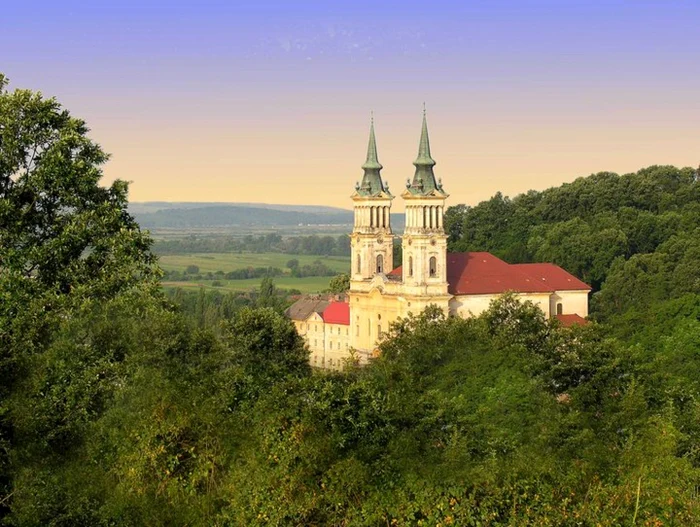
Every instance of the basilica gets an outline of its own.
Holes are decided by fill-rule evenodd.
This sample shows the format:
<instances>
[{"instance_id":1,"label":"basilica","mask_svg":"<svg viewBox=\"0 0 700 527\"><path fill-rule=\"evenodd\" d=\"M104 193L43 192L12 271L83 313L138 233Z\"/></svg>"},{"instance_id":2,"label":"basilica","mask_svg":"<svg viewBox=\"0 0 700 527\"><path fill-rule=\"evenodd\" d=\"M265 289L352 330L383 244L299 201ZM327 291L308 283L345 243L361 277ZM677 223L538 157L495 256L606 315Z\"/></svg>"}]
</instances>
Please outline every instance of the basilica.
<instances>
[{"instance_id":1,"label":"basilica","mask_svg":"<svg viewBox=\"0 0 700 527\"><path fill-rule=\"evenodd\" d=\"M354 224L351 239L350 289L347 296L334 298L307 296L294 303L286 312L309 346L311 366L341 370L351 356L363 364L370 360L391 323L412 313L417 314L433 303L447 314L465 317L479 315L499 295L510 291L540 307L547 317L556 317L565 325L585 323L588 311L589 286L556 265L547 263L509 264L487 252L451 253L447 251L447 236L442 225L447 194L440 179L436 179L434 171L435 162L431 156L427 122L424 114L414 175L401 194L405 209L405 228L401 238L402 266L392 269L395 236L391 224L391 208L394 197L381 177L373 121L370 127L369 143L362 181L356 184L353 194Z\"/></svg>"}]
</instances>

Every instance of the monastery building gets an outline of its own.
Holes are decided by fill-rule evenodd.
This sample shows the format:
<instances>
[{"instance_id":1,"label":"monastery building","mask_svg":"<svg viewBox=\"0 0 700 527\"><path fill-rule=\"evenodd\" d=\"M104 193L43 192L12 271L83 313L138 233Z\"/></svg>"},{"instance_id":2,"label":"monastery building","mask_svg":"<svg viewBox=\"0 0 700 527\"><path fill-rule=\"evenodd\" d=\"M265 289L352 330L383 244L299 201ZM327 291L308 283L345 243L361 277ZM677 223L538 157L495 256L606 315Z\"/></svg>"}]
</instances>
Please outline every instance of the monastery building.
<instances>
[{"instance_id":1,"label":"monastery building","mask_svg":"<svg viewBox=\"0 0 700 527\"><path fill-rule=\"evenodd\" d=\"M431 156L426 116L424 112L418 155L414 162L415 174L401 194L405 207L405 230L401 238L402 266L391 270L394 249L390 210L394 197L380 175L382 167L378 160L374 128L371 123L367 158L363 165L364 175L351 197L354 207L354 226L351 236L350 290L345 298L327 299L311 296L300 299L286 311L309 346L311 366L340 370L352 353L362 364L371 358L389 325L400 317L419 313L432 303L448 314L465 317L480 315L498 295L511 291L540 307L547 317L557 317L565 325L583 322L588 313L589 286L556 265L547 263L509 264L487 252L448 253L443 220L448 195L434 173L435 162Z\"/></svg>"}]
</instances>

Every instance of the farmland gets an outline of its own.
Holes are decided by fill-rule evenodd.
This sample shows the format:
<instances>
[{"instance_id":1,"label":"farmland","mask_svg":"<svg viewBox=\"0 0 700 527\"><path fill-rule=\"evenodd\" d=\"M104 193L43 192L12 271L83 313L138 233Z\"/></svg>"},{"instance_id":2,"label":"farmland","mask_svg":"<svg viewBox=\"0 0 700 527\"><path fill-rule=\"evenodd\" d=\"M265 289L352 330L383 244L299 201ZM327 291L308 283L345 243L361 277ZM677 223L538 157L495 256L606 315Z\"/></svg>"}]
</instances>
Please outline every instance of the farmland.
<instances>
[{"instance_id":1,"label":"farmland","mask_svg":"<svg viewBox=\"0 0 700 527\"><path fill-rule=\"evenodd\" d=\"M161 267L166 271L175 271L182 272L189 266L197 266L201 275L220 272L226 273L240 269L265 267L282 268L286 274L274 278L276 287L287 289L296 289L304 293L318 292L327 289L331 276L292 277L286 266L290 260L298 260L300 266L309 265L318 260L338 273L347 272L350 265L350 257L336 256L323 256L270 253L196 253L190 254L163 255L159 259ZM248 291L259 286L261 279L255 278L231 280L219 278L213 280L195 277L190 280L182 281L163 281L163 286L167 288L179 287L185 289L196 289L200 287L215 289L223 292Z\"/></svg>"},{"instance_id":2,"label":"farmland","mask_svg":"<svg viewBox=\"0 0 700 527\"><path fill-rule=\"evenodd\" d=\"M183 281L166 281L162 282L163 288L181 288L185 290L196 290L202 287L206 289L224 292L243 292L258 288L261 281L260 277L251 279L231 280L198 280L182 282ZM274 278L275 286L282 289L294 289L298 290L302 293L311 293L320 292L328 288L331 277L307 277L299 278L288 276ZM213 286L215 282L221 284L218 286Z\"/></svg>"},{"instance_id":3,"label":"farmland","mask_svg":"<svg viewBox=\"0 0 700 527\"><path fill-rule=\"evenodd\" d=\"M329 256L301 255L274 253L196 253L192 254L161 255L159 261L162 268L167 271L184 271L188 265L197 265L202 273L221 271L225 272L252 267L277 267L285 270L288 261L295 259L299 261L299 265L306 265L318 260L340 273L348 271L350 264L350 258L342 256Z\"/></svg>"}]
</instances>

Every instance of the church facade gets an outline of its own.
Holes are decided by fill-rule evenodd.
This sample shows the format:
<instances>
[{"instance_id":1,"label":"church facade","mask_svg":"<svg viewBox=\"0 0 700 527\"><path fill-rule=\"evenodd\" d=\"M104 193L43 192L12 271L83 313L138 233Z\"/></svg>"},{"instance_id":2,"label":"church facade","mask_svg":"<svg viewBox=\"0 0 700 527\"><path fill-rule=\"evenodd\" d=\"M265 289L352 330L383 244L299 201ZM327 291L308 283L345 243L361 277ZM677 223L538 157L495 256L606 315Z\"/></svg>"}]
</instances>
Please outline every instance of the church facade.
<instances>
[{"instance_id":1,"label":"church facade","mask_svg":"<svg viewBox=\"0 0 700 527\"><path fill-rule=\"evenodd\" d=\"M362 167L364 175L353 191L354 225L351 237L350 291L344 299L303 298L288 308L287 313L309 346L311 365L329 369L341 369L351 356L365 364L374 354L391 323L402 317L422 312L428 305L436 305L447 314L465 317L478 315L489 307L492 300L509 290L539 306L547 317L558 317L563 324L585 323L588 310L589 286L556 265L544 263L511 265L486 252L448 253L443 220L448 195L434 173L435 162L431 156L427 122L424 114L414 175L401 194L405 208L405 228L401 238L402 266L392 269L395 236L391 224L391 208L394 197L381 177L373 121L371 125L367 157Z\"/></svg>"}]
</instances>

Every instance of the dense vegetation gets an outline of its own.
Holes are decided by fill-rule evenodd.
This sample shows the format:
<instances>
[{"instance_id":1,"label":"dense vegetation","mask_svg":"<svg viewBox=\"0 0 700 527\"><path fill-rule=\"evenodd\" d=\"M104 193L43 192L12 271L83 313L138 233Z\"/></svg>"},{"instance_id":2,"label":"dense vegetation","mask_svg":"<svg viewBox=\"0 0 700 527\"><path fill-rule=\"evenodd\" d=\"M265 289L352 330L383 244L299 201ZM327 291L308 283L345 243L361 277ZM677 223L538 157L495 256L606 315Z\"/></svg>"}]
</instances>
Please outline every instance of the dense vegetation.
<instances>
[{"instance_id":1,"label":"dense vegetation","mask_svg":"<svg viewBox=\"0 0 700 527\"><path fill-rule=\"evenodd\" d=\"M512 263L535 261L555 262L599 289L609 274L615 275L625 260L640 261L640 255L655 253L668 255L674 267L688 268L690 263L697 263L697 249L685 251L688 244L697 246L700 235L700 190L697 171L690 168L680 169L669 166L655 166L622 176L605 172L540 192L532 191L518 196L512 200L497 193L493 198L474 207L459 206L448 209L444 223L450 236L451 251L487 250ZM688 289L678 284L671 284L670 296ZM681 278L692 288L700 274Z\"/></svg>"},{"instance_id":2,"label":"dense vegetation","mask_svg":"<svg viewBox=\"0 0 700 527\"><path fill-rule=\"evenodd\" d=\"M594 325L564 330L533 307L506 295L480 317L462 321L431 310L395 325L374 364L335 375L311 372L303 342L280 312L284 305L268 277L254 295L220 297L220 310L206 313L207 299L166 298L159 287L159 273L148 240L126 210L126 185L119 180L107 189L97 185L106 156L87 136L85 123L68 115L55 101L27 91L7 92L0 76L0 444L0 522L7 525L367 525L695 525L700 518L700 287L698 276L698 181L691 170L653 167L631 176L594 176L557 189L450 210L451 244L471 250L488 249L510 260L553 259L596 284Z\"/></svg>"}]
</instances>

